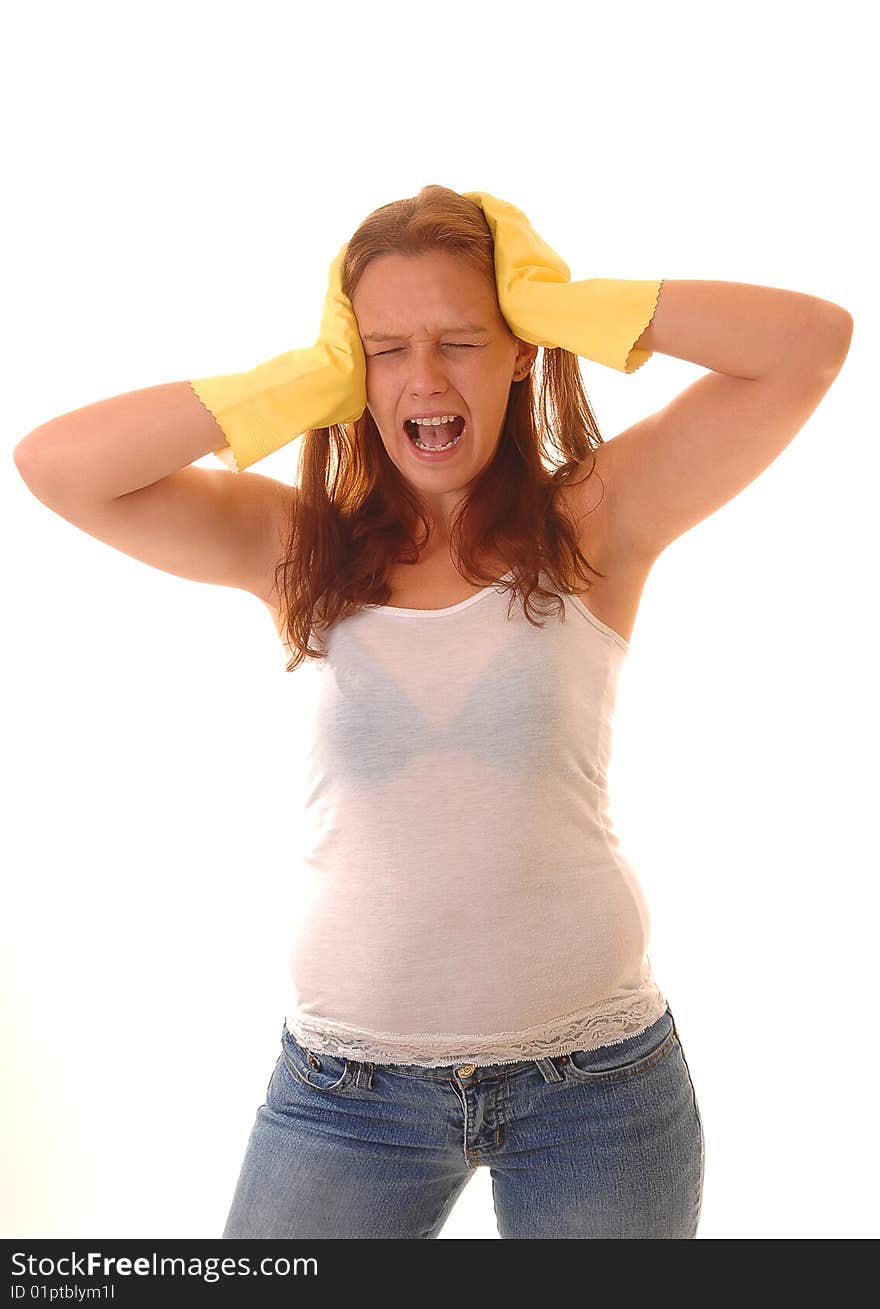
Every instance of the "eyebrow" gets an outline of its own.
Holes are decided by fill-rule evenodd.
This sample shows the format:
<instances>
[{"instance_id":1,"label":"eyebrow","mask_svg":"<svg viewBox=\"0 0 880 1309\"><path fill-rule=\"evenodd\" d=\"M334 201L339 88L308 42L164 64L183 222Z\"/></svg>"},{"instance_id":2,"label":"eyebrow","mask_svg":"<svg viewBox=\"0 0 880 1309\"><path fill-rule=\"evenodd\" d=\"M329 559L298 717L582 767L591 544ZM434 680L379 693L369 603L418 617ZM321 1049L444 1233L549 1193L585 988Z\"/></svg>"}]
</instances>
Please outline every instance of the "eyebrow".
<instances>
[{"instance_id":1,"label":"eyebrow","mask_svg":"<svg viewBox=\"0 0 880 1309\"><path fill-rule=\"evenodd\" d=\"M466 323L441 329L441 334L472 333L482 333L487 330L483 325ZM365 341L383 342L408 339L402 334L370 333L361 338Z\"/></svg>"}]
</instances>

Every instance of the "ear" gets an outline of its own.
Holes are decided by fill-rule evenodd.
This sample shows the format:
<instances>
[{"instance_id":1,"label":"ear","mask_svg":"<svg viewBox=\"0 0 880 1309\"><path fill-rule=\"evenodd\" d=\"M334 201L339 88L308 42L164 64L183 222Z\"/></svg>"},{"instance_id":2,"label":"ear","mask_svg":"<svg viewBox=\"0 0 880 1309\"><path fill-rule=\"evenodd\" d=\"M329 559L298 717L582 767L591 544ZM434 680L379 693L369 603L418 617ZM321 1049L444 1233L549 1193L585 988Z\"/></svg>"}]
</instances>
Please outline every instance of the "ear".
<instances>
[{"instance_id":1,"label":"ear","mask_svg":"<svg viewBox=\"0 0 880 1309\"><path fill-rule=\"evenodd\" d=\"M536 358L539 346L523 341L519 338L516 338L517 344L517 352L515 362L515 372L525 371L532 367Z\"/></svg>"}]
</instances>

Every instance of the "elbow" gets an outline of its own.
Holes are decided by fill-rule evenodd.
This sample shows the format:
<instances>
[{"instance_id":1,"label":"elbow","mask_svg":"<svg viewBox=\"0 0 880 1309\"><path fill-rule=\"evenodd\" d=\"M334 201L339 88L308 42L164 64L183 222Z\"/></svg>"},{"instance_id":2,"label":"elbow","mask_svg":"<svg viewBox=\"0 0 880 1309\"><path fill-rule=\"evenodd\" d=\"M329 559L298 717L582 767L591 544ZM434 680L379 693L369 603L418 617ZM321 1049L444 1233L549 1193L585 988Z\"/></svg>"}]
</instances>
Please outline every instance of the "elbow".
<instances>
[{"instance_id":1,"label":"elbow","mask_svg":"<svg viewBox=\"0 0 880 1309\"><path fill-rule=\"evenodd\" d=\"M838 330L848 345L851 338L854 326L854 320L852 315L846 309L838 305L834 304L829 306L833 310L833 314Z\"/></svg>"},{"instance_id":2,"label":"elbow","mask_svg":"<svg viewBox=\"0 0 880 1309\"><path fill-rule=\"evenodd\" d=\"M848 354L853 334L854 322L852 315L841 306L827 301L822 301L823 310L816 323L813 345L817 357L823 366L841 367Z\"/></svg>"},{"instance_id":3,"label":"elbow","mask_svg":"<svg viewBox=\"0 0 880 1309\"><path fill-rule=\"evenodd\" d=\"M44 503L50 503L50 487L53 480L52 468L57 466L57 461L53 460L50 445L43 430L38 428L28 434L14 447L13 457L17 471L31 492ZM56 470L54 482L59 480Z\"/></svg>"},{"instance_id":4,"label":"elbow","mask_svg":"<svg viewBox=\"0 0 880 1309\"><path fill-rule=\"evenodd\" d=\"M852 315L844 309L839 307L839 338L835 354L836 362L842 365L848 354L853 334L854 322Z\"/></svg>"},{"instance_id":5,"label":"elbow","mask_svg":"<svg viewBox=\"0 0 880 1309\"><path fill-rule=\"evenodd\" d=\"M31 439L34 434L29 434L14 447L13 456L17 471L28 486L32 486L35 473L36 461L35 442Z\"/></svg>"}]
</instances>

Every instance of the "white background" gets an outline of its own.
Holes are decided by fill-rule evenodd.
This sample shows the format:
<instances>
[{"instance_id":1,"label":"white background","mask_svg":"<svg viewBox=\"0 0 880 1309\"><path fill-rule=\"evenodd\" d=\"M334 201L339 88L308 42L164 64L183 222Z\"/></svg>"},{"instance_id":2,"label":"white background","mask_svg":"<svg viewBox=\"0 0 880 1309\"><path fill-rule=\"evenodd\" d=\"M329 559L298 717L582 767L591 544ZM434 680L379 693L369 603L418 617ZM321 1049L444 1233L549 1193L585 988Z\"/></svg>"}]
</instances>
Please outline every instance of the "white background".
<instances>
[{"instance_id":1,"label":"white background","mask_svg":"<svg viewBox=\"0 0 880 1309\"><path fill-rule=\"evenodd\" d=\"M167 381L237 371L316 338L329 261L370 210L430 183L488 191L515 202L579 277L740 280L817 294L849 309L856 326L845 370L791 445L753 485L665 551L648 579L620 692L613 771L613 817L652 909L652 968L676 1015L708 1138L700 1238L868 1237L878 1235L877 1184L877 441L876 72L859 5L778 4L379 3L347 9L275 3L177 3L26 5L6 21L2 77L5 474L0 482L5 570L2 1001L4 1236L211 1237L220 1235L257 1105L264 1099L287 1003L289 849L298 815L286 805L293 679L268 614L251 595L165 575L87 536L31 496L11 459L15 442L49 418L116 394ZM631 377L582 360L585 381L605 439L664 404L704 370L658 353ZM441 1238L497 1238L488 1169L480 1169L452 1212ZM265 459L259 471L294 480L296 443Z\"/></svg>"}]
</instances>

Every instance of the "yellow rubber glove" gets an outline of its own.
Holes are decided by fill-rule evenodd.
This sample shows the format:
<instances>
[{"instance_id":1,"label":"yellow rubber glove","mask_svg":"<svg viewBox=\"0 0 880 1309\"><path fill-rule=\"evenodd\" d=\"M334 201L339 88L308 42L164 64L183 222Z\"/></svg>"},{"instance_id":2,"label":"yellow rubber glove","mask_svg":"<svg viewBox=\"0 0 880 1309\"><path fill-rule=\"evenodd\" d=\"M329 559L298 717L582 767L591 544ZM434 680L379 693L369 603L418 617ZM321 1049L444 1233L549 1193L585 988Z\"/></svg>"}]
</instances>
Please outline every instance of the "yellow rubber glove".
<instances>
[{"instance_id":1,"label":"yellow rubber glove","mask_svg":"<svg viewBox=\"0 0 880 1309\"><path fill-rule=\"evenodd\" d=\"M343 244L330 267L318 338L311 347L286 352L245 372L193 380L188 383L219 424L229 443L213 452L232 472L240 472L311 428L356 421L366 408L366 362L356 319L350 301L341 288L341 268L346 248Z\"/></svg>"},{"instance_id":2,"label":"yellow rubber glove","mask_svg":"<svg viewBox=\"0 0 880 1309\"><path fill-rule=\"evenodd\" d=\"M464 197L481 206L494 240L495 278L500 310L512 332L524 341L544 347L562 347L578 355L630 374L648 359L652 352L632 347L653 318L663 280L593 279L571 282L569 266L534 230L521 209L486 192L463 192Z\"/></svg>"},{"instance_id":3,"label":"yellow rubber glove","mask_svg":"<svg viewBox=\"0 0 880 1309\"><path fill-rule=\"evenodd\" d=\"M190 381L190 385L221 426L228 443L213 453L233 471L238 473L309 429L356 421L366 409L366 363L356 318L350 300L341 290L341 266L347 246L343 244L331 266L319 334L314 346L284 353L249 371ZM653 353L633 346L653 317L663 280L589 279L572 283L567 263L533 230L522 210L486 192L465 192L483 211L493 237L496 286L501 312L512 332L527 343L560 348L626 373L634 372Z\"/></svg>"}]
</instances>

